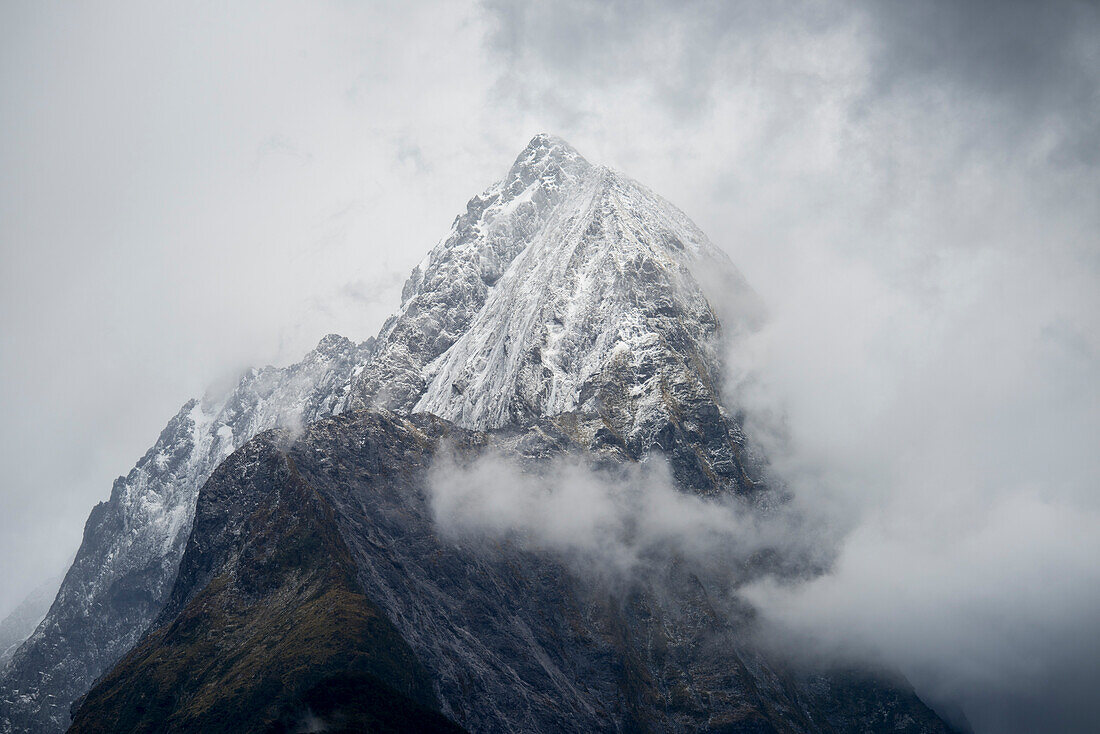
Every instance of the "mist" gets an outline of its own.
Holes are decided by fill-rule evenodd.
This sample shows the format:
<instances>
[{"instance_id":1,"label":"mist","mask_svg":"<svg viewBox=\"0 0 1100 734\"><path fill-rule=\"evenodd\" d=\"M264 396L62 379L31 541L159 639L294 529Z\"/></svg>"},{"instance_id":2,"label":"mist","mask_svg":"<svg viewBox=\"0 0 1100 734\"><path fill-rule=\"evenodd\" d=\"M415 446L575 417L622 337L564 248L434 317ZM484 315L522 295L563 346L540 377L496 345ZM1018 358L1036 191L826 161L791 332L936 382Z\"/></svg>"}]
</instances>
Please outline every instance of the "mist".
<instances>
[{"instance_id":1,"label":"mist","mask_svg":"<svg viewBox=\"0 0 1100 734\"><path fill-rule=\"evenodd\" d=\"M1100 429L1096 355L1082 331L1095 312L1067 278L1060 298L1026 296L1058 291L1040 262L986 253L938 265L939 293L913 293L842 264L818 262L800 295L815 304L777 306L772 321L730 360L739 404L749 407L749 433L766 442L777 475L804 501L827 496L853 526L829 575L803 585L764 581L743 592L775 627L776 637L812 647L816 653L833 659L878 660L903 671L927 699L960 702L977 731L1088 731L1100 720L1100 710L1087 691L1100 677L1100 573L1094 560L1100 553L1096 444ZM845 284L846 295L829 290L826 283Z\"/></svg>"},{"instance_id":2,"label":"mist","mask_svg":"<svg viewBox=\"0 0 1100 734\"><path fill-rule=\"evenodd\" d=\"M663 456L656 454L639 463L597 465L579 456L564 455L536 464L491 452L463 462L446 449L432 464L428 479L430 505L437 528L444 537L461 543L473 540L508 541L523 549L549 552L569 562L580 572L622 582L651 579L674 562L687 565L696 574L712 578L726 588L743 582L746 566L762 551L781 551L790 569L817 569L828 562L832 542L823 535L830 529L798 514L793 506L767 515L754 512L750 504L735 497L703 498L680 491Z\"/></svg>"},{"instance_id":3,"label":"mist","mask_svg":"<svg viewBox=\"0 0 1100 734\"><path fill-rule=\"evenodd\" d=\"M89 510L148 448L178 406L251 365L295 362L327 332L365 340L397 305L403 279L476 193L501 176L533 133L558 133L590 159L622 170L682 208L731 257L768 307L767 324L730 354L727 401L745 409L750 430L800 507L825 517L836 556L830 572L807 584L764 581L746 591L777 638L799 639L825 656L879 660L905 673L923 695L960 702L977 732L1088 731L1097 729L1100 491L1100 10L1087 2L574 2L536 5L495 0L483 3L214 5L6 3L0 11L0 443L6 474L0 492L0 615L71 559ZM579 485L595 496L590 521L620 523L634 515L600 509L619 484ZM734 515L715 533L754 548L761 531ZM530 539L576 548L579 541L518 523ZM660 470L653 468L651 493L667 499ZM633 565L645 546L615 547Z\"/></svg>"}]
</instances>

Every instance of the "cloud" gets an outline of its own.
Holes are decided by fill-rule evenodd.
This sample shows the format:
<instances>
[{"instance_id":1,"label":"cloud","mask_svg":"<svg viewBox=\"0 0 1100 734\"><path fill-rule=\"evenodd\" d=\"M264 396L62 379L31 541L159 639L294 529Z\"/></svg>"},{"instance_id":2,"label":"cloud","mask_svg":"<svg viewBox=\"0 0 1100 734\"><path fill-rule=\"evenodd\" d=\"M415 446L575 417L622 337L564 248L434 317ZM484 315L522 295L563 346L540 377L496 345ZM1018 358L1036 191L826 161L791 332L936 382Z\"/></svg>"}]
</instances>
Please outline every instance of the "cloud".
<instances>
[{"instance_id":1,"label":"cloud","mask_svg":"<svg viewBox=\"0 0 1100 734\"><path fill-rule=\"evenodd\" d=\"M1048 127L1061 140L1051 153L1060 164L1076 159L1091 165L1098 163L1095 152L1100 134L1100 82L1095 71L1099 59L1095 39L1100 27L1100 11L1095 4L1070 0L1041 4L1015 0L1004 2L869 3L865 6L875 40L871 52L874 63L868 90L869 97L921 94L954 96L953 106L967 107L992 102L991 108L1010 113L987 117L987 135L1012 141Z\"/></svg>"},{"instance_id":2,"label":"cloud","mask_svg":"<svg viewBox=\"0 0 1100 734\"><path fill-rule=\"evenodd\" d=\"M1100 351L1097 347L1095 272L1073 271L1074 249L971 249L946 243L936 262L904 278L847 253L807 247L786 269L784 298L770 300L771 321L728 358L736 403L747 411L749 433L765 444L775 472L804 504L825 496L851 529L829 574L804 585L763 582L745 591L783 638L828 656L875 660L899 668L929 700L960 702L978 731L1089 731L1100 717L1088 688L1096 681L1100 602L1094 558L1100 548L1100 461L1092 447L1100 433Z\"/></svg>"},{"instance_id":3,"label":"cloud","mask_svg":"<svg viewBox=\"0 0 1100 734\"><path fill-rule=\"evenodd\" d=\"M798 586L764 581L743 592L770 625L771 642L821 658L856 662L875 661L902 668L920 693L932 703L960 703L979 731L1089 731L1098 715L1090 693L1100 671L1100 644L1096 634L1100 603L1100 575L1093 560L1100 551L1096 530L1100 514L1042 496L1038 491L1015 493L988 503L959 502L913 511L913 503L893 503L867 514L846 542L831 574ZM936 505L943 497L929 491L923 501Z\"/></svg>"},{"instance_id":4,"label":"cloud","mask_svg":"<svg viewBox=\"0 0 1100 734\"><path fill-rule=\"evenodd\" d=\"M812 575L826 564L833 544L822 534L828 531L790 506L765 516L735 498L701 498L679 490L664 459L655 455L638 464L597 465L581 456L560 456L535 464L491 451L470 460L444 450L431 465L428 486L433 517L443 537L468 542L472 540L509 541L528 550L548 551L574 564L579 572L623 580L662 573L672 561L687 564L698 576L711 578L727 589L742 584L750 575L747 567L779 552L782 562L767 566L785 577L801 574ZM767 573L762 565L752 573Z\"/></svg>"}]
</instances>

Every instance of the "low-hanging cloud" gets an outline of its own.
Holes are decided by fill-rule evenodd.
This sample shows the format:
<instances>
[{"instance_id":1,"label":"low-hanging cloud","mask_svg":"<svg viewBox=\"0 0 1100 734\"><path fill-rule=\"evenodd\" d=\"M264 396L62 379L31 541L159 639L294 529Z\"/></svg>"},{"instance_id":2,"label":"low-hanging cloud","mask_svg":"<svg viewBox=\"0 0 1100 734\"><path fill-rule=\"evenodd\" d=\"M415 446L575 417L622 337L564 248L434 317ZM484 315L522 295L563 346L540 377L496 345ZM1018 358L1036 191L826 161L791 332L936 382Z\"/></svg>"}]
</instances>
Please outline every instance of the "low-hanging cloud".
<instances>
[{"instance_id":1,"label":"low-hanging cloud","mask_svg":"<svg viewBox=\"0 0 1100 734\"><path fill-rule=\"evenodd\" d=\"M808 574L828 561L822 553L830 547L817 528L793 511L762 515L735 497L703 498L679 490L664 459L656 455L642 462L597 467L577 456L561 456L533 465L493 451L464 462L446 451L433 464L429 477L430 504L436 524L445 538L507 540L527 550L550 551L567 560L581 560L579 568L625 578L663 568L671 560L688 563L700 573L721 574L724 585L737 585L745 564L760 552L780 550L788 562L782 567L786 574L797 568Z\"/></svg>"},{"instance_id":2,"label":"low-hanging cloud","mask_svg":"<svg viewBox=\"0 0 1100 734\"><path fill-rule=\"evenodd\" d=\"M777 639L831 659L883 663L902 671L928 700L960 704L978 731L1090 731L1100 719L1100 709L1089 691L1100 677L1100 502L1095 494L1100 467L1093 447L1100 432L1097 359L1087 293L1068 275L1057 298L1053 272L1031 254L981 253L940 262L932 292L892 283L881 274L843 258L813 257L793 273L790 298L772 305L771 322L728 355L734 399L746 411L749 433L764 443L774 471L799 499L827 496L850 528L828 573L810 581L758 580L743 590Z\"/></svg>"}]
</instances>

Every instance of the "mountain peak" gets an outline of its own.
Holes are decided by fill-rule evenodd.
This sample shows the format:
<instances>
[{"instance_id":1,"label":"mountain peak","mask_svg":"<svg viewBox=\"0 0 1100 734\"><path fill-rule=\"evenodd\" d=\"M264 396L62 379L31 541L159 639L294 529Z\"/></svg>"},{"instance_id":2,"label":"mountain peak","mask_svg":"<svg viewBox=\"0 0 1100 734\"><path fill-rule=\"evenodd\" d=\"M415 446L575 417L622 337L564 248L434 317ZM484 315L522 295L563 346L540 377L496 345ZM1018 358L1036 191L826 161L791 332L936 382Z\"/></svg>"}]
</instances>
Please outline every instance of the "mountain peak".
<instances>
[{"instance_id":1,"label":"mountain peak","mask_svg":"<svg viewBox=\"0 0 1100 734\"><path fill-rule=\"evenodd\" d=\"M592 165L579 154L569 143L558 137L545 133L539 133L533 137L525 148L521 151L503 182L503 195L508 196L517 196L537 182L552 189L578 180L591 169Z\"/></svg>"},{"instance_id":2,"label":"mountain peak","mask_svg":"<svg viewBox=\"0 0 1100 734\"><path fill-rule=\"evenodd\" d=\"M378 347L354 388L359 405L433 414L467 428L493 429L539 417L579 414L604 420L638 458L676 431L687 415L695 426L707 426L707 445L696 475L682 478L685 485L702 492L749 489L739 427L721 416L717 386L721 382L720 329L717 304L710 303L706 293L721 292L723 301L752 301L752 293L732 264L682 211L628 177L587 161L564 140L544 133L532 138L504 179L472 198L447 235L414 271L404 289L402 306L379 335ZM721 289L709 288L710 281L721 281Z\"/></svg>"},{"instance_id":3,"label":"mountain peak","mask_svg":"<svg viewBox=\"0 0 1100 734\"><path fill-rule=\"evenodd\" d=\"M529 142L520 156L522 158L524 154L530 151L539 152L544 150L547 154L551 154L555 152L574 155L578 155L576 150L566 141L562 138L558 136L543 132L535 135Z\"/></svg>"}]
</instances>

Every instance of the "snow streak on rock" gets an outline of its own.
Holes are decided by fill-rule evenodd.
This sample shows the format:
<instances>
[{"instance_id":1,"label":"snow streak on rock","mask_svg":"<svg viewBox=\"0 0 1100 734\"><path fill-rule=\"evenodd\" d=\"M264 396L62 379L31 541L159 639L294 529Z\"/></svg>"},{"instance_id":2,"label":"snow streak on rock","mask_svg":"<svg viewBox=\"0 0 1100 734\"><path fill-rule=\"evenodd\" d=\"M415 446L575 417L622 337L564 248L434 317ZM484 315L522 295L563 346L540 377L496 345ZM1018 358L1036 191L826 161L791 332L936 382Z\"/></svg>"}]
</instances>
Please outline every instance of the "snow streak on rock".
<instances>
[{"instance_id":1,"label":"snow streak on rock","mask_svg":"<svg viewBox=\"0 0 1100 734\"><path fill-rule=\"evenodd\" d=\"M410 410L425 390L423 368L450 348L483 308L492 289L516 258L543 229L558 207L589 174L593 167L563 141L546 135L536 136L516 161L505 178L468 202L466 212L455 219L449 234L417 266L403 289L401 309L385 323L378 337L378 348L357 386L359 405Z\"/></svg>"},{"instance_id":2,"label":"snow streak on rock","mask_svg":"<svg viewBox=\"0 0 1100 734\"><path fill-rule=\"evenodd\" d=\"M473 199L447 236L416 269L404 288L402 309L383 327L375 355L355 387L357 404L434 413L468 428L495 428L536 417L578 413L599 417L607 430L639 459L654 447L673 453L689 444L703 447L692 467L683 469L676 479L694 491L751 490L756 484L745 468L761 462L748 449L739 425L722 409L718 340L751 323L759 309L756 298L734 266L680 210L622 174L587 162L563 140L540 134L533 139L504 180ZM714 304L735 306L722 312L721 325Z\"/></svg>"}]
</instances>

